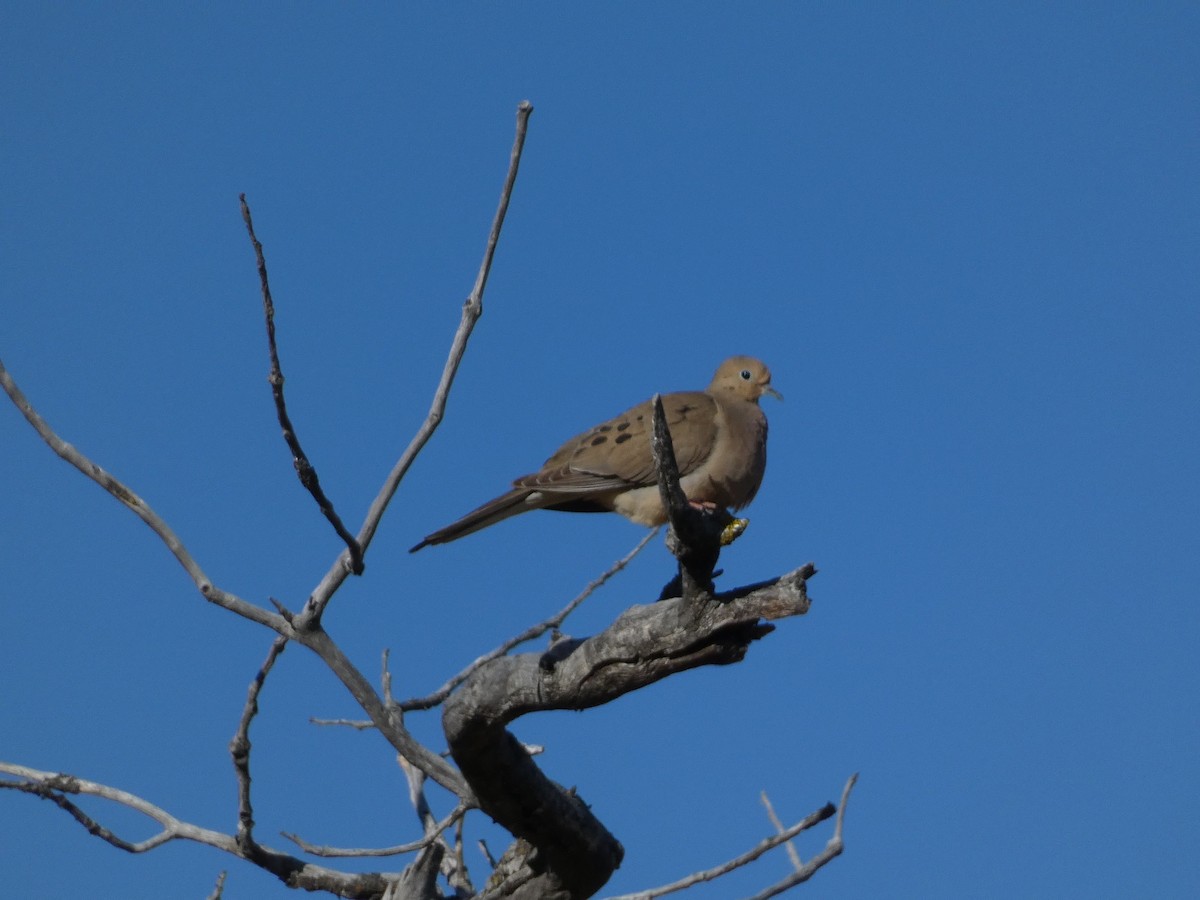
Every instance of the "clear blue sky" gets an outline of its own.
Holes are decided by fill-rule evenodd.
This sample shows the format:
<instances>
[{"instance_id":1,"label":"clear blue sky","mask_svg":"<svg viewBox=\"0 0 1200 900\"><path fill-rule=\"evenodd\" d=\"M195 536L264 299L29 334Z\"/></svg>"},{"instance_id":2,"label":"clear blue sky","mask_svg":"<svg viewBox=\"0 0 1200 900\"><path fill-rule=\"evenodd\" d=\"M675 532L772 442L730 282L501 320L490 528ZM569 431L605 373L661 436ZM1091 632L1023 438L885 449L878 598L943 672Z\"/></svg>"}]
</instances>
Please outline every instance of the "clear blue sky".
<instances>
[{"instance_id":1,"label":"clear blue sky","mask_svg":"<svg viewBox=\"0 0 1200 900\"><path fill-rule=\"evenodd\" d=\"M1195 849L1200 839L1200 607L1194 595L1200 546L1200 130L1200 9L1189 3L403 5L7 3L0 17L0 354L27 394L63 435L131 485L168 519L218 584L249 599L300 605L339 547L297 482L273 418L255 269L236 201L246 191L269 259L292 416L332 498L355 525L425 412L495 207L520 99L535 105L524 163L480 322L441 430L398 494L360 578L340 593L327 624L367 673L390 647L398 694L422 694L505 637L550 614L642 534L620 518L536 513L413 557L405 549L538 465L565 437L661 390L702 388L722 357L747 352L768 361L787 402L770 404L770 465L745 538L722 559L730 587L816 561L812 613L784 623L737 667L689 673L595 712L530 717L514 726L553 777L576 786L628 851L606 894L653 886L738 854L769 832L759 791L791 822L831 799L857 770L843 855L803 895L834 898L1189 897L1200 895ZM226 746L270 635L205 603L154 536L102 491L52 456L12 408L0 408L0 598L0 758L121 786L205 827L234 830L235 786ZM310 727L306 717L354 715L347 694L306 650L289 648L266 686L253 734L258 834L277 847L283 829L319 843L380 846L413 838L416 826L391 754L378 736ZM97 841L48 803L0 792L0 869L11 897L204 897L224 867L229 898L295 896L250 866L191 844L131 857ZM596 632L628 605L655 597L671 566L658 543L566 625L576 636ZM692 898L743 897L786 872L782 853ZM92 807L130 838L150 833L134 816ZM438 747L437 720L413 717L413 728ZM476 814L467 834L504 843ZM804 856L824 845L826 828L799 843Z\"/></svg>"}]
</instances>

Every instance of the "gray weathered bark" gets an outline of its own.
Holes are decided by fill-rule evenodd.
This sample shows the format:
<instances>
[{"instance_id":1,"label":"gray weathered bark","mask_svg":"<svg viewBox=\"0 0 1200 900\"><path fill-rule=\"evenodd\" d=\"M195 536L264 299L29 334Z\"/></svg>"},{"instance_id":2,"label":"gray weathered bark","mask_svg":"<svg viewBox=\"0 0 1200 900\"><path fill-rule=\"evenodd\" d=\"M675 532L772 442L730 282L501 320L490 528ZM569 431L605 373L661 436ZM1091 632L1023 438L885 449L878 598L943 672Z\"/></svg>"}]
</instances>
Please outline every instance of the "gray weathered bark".
<instances>
[{"instance_id":1,"label":"gray weathered bark","mask_svg":"<svg viewBox=\"0 0 1200 900\"><path fill-rule=\"evenodd\" d=\"M584 709L603 704L661 679L701 665L726 664L742 660L750 643L775 629L763 621L804 614L809 607L805 581L815 572L810 564L776 580L705 599L678 598L628 609L605 631L589 639L560 644L552 655L532 653L500 658L479 669L446 703L442 720L452 755L485 812L535 849L530 858L530 870L536 873L517 896L584 898L594 895L620 864L623 849L580 798L545 777L506 726L520 716L541 710Z\"/></svg>"}]
</instances>

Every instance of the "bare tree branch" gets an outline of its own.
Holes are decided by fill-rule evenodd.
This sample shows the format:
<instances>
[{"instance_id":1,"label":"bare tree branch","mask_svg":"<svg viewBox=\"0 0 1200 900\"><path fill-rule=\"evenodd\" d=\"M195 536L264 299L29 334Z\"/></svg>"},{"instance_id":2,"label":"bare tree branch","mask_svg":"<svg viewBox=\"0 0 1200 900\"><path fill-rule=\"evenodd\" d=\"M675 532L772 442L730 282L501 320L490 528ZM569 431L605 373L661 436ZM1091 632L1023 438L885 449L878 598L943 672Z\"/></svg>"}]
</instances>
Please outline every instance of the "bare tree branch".
<instances>
[{"instance_id":1,"label":"bare tree branch","mask_svg":"<svg viewBox=\"0 0 1200 900\"><path fill-rule=\"evenodd\" d=\"M263 625L317 653L336 674L396 750L468 804L472 795L464 780L445 761L411 738L397 711L388 709L367 681L319 625L324 607L350 571L349 551L344 551L341 561L326 576L299 615L273 614L215 587L167 524L127 487L60 438L36 412L0 362L0 385L52 449L142 518L167 545L206 599ZM464 308L464 314L427 421L389 477L367 517L358 541L364 552L399 481L442 417L450 386L475 323L482 311L482 296L517 172L531 106L523 102L518 109L516 134L509 169L476 284Z\"/></svg>"},{"instance_id":2,"label":"bare tree branch","mask_svg":"<svg viewBox=\"0 0 1200 900\"><path fill-rule=\"evenodd\" d=\"M777 815L769 798L765 790L760 793L760 799L766 810L769 819L776 829L777 833L782 833L785 829L784 825ZM789 841L785 843L785 848L794 869L799 870L802 866L801 860L793 842Z\"/></svg>"},{"instance_id":3,"label":"bare tree branch","mask_svg":"<svg viewBox=\"0 0 1200 900\"><path fill-rule=\"evenodd\" d=\"M301 850L312 855L329 858L357 858L382 857L405 854L423 849L438 840L444 831L462 819L469 810L468 806L460 803L447 817L433 824L432 828L421 839L387 848L339 848L326 845L314 845L292 833L282 832L282 836L296 844Z\"/></svg>"},{"instance_id":4,"label":"bare tree branch","mask_svg":"<svg viewBox=\"0 0 1200 900\"><path fill-rule=\"evenodd\" d=\"M171 550L207 600L265 626L315 652L339 678L396 750L418 765L440 784L469 802L472 794L461 776L442 759L415 740L404 726L397 710L389 711L366 679L319 625L319 620L271 613L214 586L171 529L150 507L123 484L58 436L33 408L0 362L0 384L29 422L55 452L101 486L146 522Z\"/></svg>"},{"instance_id":5,"label":"bare tree branch","mask_svg":"<svg viewBox=\"0 0 1200 900\"><path fill-rule=\"evenodd\" d=\"M835 815L837 809L831 804L827 804L786 830L762 841L750 850L726 862L712 868L691 874L675 882L645 891L608 898L608 900L650 900L689 888L701 883L711 881L748 864L754 861L770 850L791 839L800 833Z\"/></svg>"},{"instance_id":6,"label":"bare tree branch","mask_svg":"<svg viewBox=\"0 0 1200 900\"><path fill-rule=\"evenodd\" d=\"M754 900L764 900L808 879L820 868L842 852L842 822L849 793L858 777L853 774L843 790L840 807L827 804L789 828L780 830L777 834L762 841L750 850L720 865L687 876L677 881L654 889L608 898L608 900L651 900L718 878L754 861L773 848L787 843L802 832L836 815L835 833L824 851L816 856L806 865L800 867L787 878L755 896Z\"/></svg>"},{"instance_id":7,"label":"bare tree branch","mask_svg":"<svg viewBox=\"0 0 1200 900\"><path fill-rule=\"evenodd\" d=\"M434 692L426 697L407 700L399 705L401 710L408 711L429 709L443 702L455 688L486 663L505 655L518 646L539 637L548 631L559 628L568 616L612 577L626 567L661 530L656 528L651 531L626 555L612 564L607 570L591 582L557 614L527 629L473 662Z\"/></svg>"},{"instance_id":8,"label":"bare tree branch","mask_svg":"<svg viewBox=\"0 0 1200 900\"><path fill-rule=\"evenodd\" d=\"M36 411L0 361L0 385L28 422L57 455L99 485L147 524L163 542L188 574L202 595L208 600L239 615L282 633L288 631L288 623L282 618L220 589L214 585L174 532L150 506L119 480L91 460L73 446L59 437L49 425Z\"/></svg>"},{"instance_id":9,"label":"bare tree branch","mask_svg":"<svg viewBox=\"0 0 1200 900\"><path fill-rule=\"evenodd\" d=\"M213 890L205 900L221 900L227 875L227 871L222 871L218 876Z\"/></svg>"},{"instance_id":10,"label":"bare tree branch","mask_svg":"<svg viewBox=\"0 0 1200 900\"><path fill-rule=\"evenodd\" d=\"M241 847L234 836L204 828L180 820L159 807L137 796L121 790L61 773L46 772L0 761L0 773L16 776L17 781L0 780L0 787L27 793L49 801L68 812L90 832L114 846L132 853L142 853L173 840L187 840L207 845L252 862L270 872L290 887L331 892L339 896L371 900L383 893L389 883L400 878L400 874L363 873L359 874L345 873L308 863L259 845L249 849ZM161 831L147 840L135 843L124 840L99 824L68 799L66 795L89 795L112 801L143 814L161 825Z\"/></svg>"},{"instance_id":11,"label":"bare tree branch","mask_svg":"<svg viewBox=\"0 0 1200 900\"><path fill-rule=\"evenodd\" d=\"M651 446L655 467L659 492L663 505L669 512L677 515L688 506L688 500L680 485L680 477L672 440L666 421L660 394L656 393L652 398L653 418L653 428Z\"/></svg>"},{"instance_id":12,"label":"bare tree branch","mask_svg":"<svg viewBox=\"0 0 1200 900\"><path fill-rule=\"evenodd\" d=\"M444 836L445 825L436 822L424 790L425 774L406 761L402 756L398 756L397 760L405 775L409 788L410 800L427 837L431 836L438 840L445 852L441 859L440 869L450 885L458 892L475 893L470 877L461 855L461 842L456 850ZM462 825L461 815L456 822L460 830Z\"/></svg>"},{"instance_id":13,"label":"bare tree branch","mask_svg":"<svg viewBox=\"0 0 1200 900\"><path fill-rule=\"evenodd\" d=\"M478 669L444 704L443 725L452 755L475 792L480 808L513 834L536 847L540 869L522 896L590 896L602 887L621 860L623 848L579 798L547 779L505 725L530 712L558 709L583 709L600 705L673 674L702 665L739 662L752 642L774 629L760 620L804 614L809 606L805 581L816 571L812 564L774 581L720 595L715 602L677 598L628 609L609 628L593 638L574 642L548 667L542 655L529 653L499 658Z\"/></svg>"},{"instance_id":14,"label":"bare tree branch","mask_svg":"<svg viewBox=\"0 0 1200 900\"><path fill-rule=\"evenodd\" d=\"M238 815L237 840L240 846L244 848L253 843L254 820L251 799L250 750L249 728L253 718L258 712L257 699L264 683L276 660L286 647L287 639L279 635L273 641L265 660L251 683L235 736L231 740L229 748L238 782Z\"/></svg>"},{"instance_id":15,"label":"bare tree branch","mask_svg":"<svg viewBox=\"0 0 1200 900\"><path fill-rule=\"evenodd\" d=\"M369 510L358 535L358 543L365 555L385 511L401 481L444 417L450 390L474 328L483 311L483 295L518 171L529 119L534 108L527 100L518 105L516 131L507 174L475 284L463 306L461 319L427 417L412 440L395 465ZM350 570L349 552L345 551L326 574L306 605L305 614L318 618L334 593L344 581Z\"/></svg>"},{"instance_id":16,"label":"bare tree branch","mask_svg":"<svg viewBox=\"0 0 1200 900\"><path fill-rule=\"evenodd\" d=\"M791 875L754 896L751 900L768 900L811 878L813 874L833 859L840 855L844 850L843 833L844 818L849 795L857 780L859 774L855 773L848 780L843 790L837 813L834 834L824 849Z\"/></svg>"},{"instance_id":17,"label":"bare tree branch","mask_svg":"<svg viewBox=\"0 0 1200 900\"><path fill-rule=\"evenodd\" d=\"M320 509L347 547L351 572L359 576L363 570L362 551L357 540L348 531L321 487L318 475L303 450L287 410L284 392L284 377L282 373L277 350L274 320L275 313L262 245L256 237L250 210L244 192L239 197L242 215L255 253L262 294L271 368L268 380L271 386L278 420L285 440L292 455L293 463L301 483L315 499Z\"/></svg>"},{"instance_id":18,"label":"bare tree branch","mask_svg":"<svg viewBox=\"0 0 1200 900\"><path fill-rule=\"evenodd\" d=\"M398 753L419 767L439 784L454 793L467 804L473 804L473 793L464 778L441 757L418 742L405 727L401 713L395 706L389 708L366 679L324 629L319 627L296 635L293 639L315 652L344 684L371 720Z\"/></svg>"},{"instance_id":19,"label":"bare tree branch","mask_svg":"<svg viewBox=\"0 0 1200 900\"><path fill-rule=\"evenodd\" d=\"M624 850L577 794L550 781L505 726L531 711L594 707L692 667L741 661L751 643L775 629L767 620L802 614L809 608L805 582L816 572L811 564L778 579L715 596L711 577L721 549L721 531L734 519L726 512L696 508L684 497L660 398L654 397L654 463L671 524L668 545L680 563L680 597L629 609L600 634L588 639L561 638L547 652L509 655L517 646L558 628L575 609L648 544L654 531L557 613L476 660L431 695L395 704L385 650L380 693L357 669L322 625L323 612L350 573L361 574L365 554L401 481L444 417L450 390L483 306L483 296L518 171L532 106L520 103L508 170L477 278L469 295L426 418L386 478L355 537L342 524L303 451L286 408L265 259L244 195L239 199L260 275L276 412L300 478L346 545L297 614L274 600L276 614L216 588L171 529L140 497L57 435L36 412L0 362L0 385L50 447L140 517L163 541L207 600L271 629L278 635L251 685L230 748L238 786L238 823L235 835L199 828L130 793L70 776L0 762L0 787L33 795L58 805L93 834L126 852L141 853L178 838L203 843L252 862L293 887L373 900L432 900L440 869L457 895L518 900L576 900L598 892L622 858ZM289 639L309 648L339 679L369 717L369 724L336 719L337 724L377 728L398 754L424 834L420 840L386 849L317 847L286 833L302 850L322 856L373 857L416 851L419 855L403 873L350 874L314 865L259 844L254 836L249 733L264 682ZM463 822L467 810L481 808L517 838L476 896L463 861ZM100 797L140 812L158 823L160 831L142 842L129 842L100 824L71 799L75 794ZM662 888L631 896L647 900L735 870L836 812L830 804L789 829L784 829L763 795L779 833L737 859ZM455 765L416 740L405 726L404 712L444 704L442 721ZM789 843L795 872L757 896L771 897L799 883L842 852L842 818L855 775L844 788L833 837L823 851L803 866ZM436 821L423 788L427 776L454 794L458 803L444 819ZM219 898L225 885L223 872L212 895ZM454 845L445 831L455 825Z\"/></svg>"},{"instance_id":20,"label":"bare tree branch","mask_svg":"<svg viewBox=\"0 0 1200 900\"><path fill-rule=\"evenodd\" d=\"M440 843L435 842L420 852L416 861L407 868L401 878L389 885L381 900L440 900L443 896L437 888L437 877L444 850Z\"/></svg>"},{"instance_id":21,"label":"bare tree branch","mask_svg":"<svg viewBox=\"0 0 1200 900\"><path fill-rule=\"evenodd\" d=\"M672 441L659 394L653 396L653 428L651 444L659 492L670 523L667 545L679 563L679 595L686 599L710 597L714 589L712 577L721 549L721 533L732 518L726 510L700 510L690 504L680 485L680 478ZM663 591L664 597L669 593L670 585Z\"/></svg>"},{"instance_id":22,"label":"bare tree branch","mask_svg":"<svg viewBox=\"0 0 1200 900\"><path fill-rule=\"evenodd\" d=\"M455 889L458 896L473 896L476 892L468 874L465 857L465 842L464 838L465 822L465 816L455 823L454 849L453 853L455 861L456 871L462 873L462 878L454 877L450 879L450 883Z\"/></svg>"},{"instance_id":23,"label":"bare tree branch","mask_svg":"<svg viewBox=\"0 0 1200 900\"><path fill-rule=\"evenodd\" d=\"M55 453L88 476L141 518L162 540L191 577L203 596L210 601L255 622L265 625L284 637L295 640L317 653L342 681L397 751L418 765L439 783L458 794L465 801L472 795L464 780L442 759L418 743L405 729L399 716L389 713L370 684L324 631L316 627L317 620L295 621L296 626L303 624L308 627L300 632L285 616L268 612L218 588L213 584L167 524L142 500L123 484L58 436L32 406L0 362L0 384L24 416Z\"/></svg>"},{"instance_id":24,"label":"bare tree branch","mask_svg":"<svg viewBox=\"0 0 1200 900\"><path fill-rule=\"evenodd\" d=\"M485 840L479 839L477 843L481 853L485 858L492 869L496 869L497 862L488 848Z\"/></svg>"},{"instance_id":25,"label":"bare tree branch","mask_svg":"<svg viewBox=\"0 0 1200 900\"><path fill-rule=\"evenodd\" d=\"M371 730L376 728L375 723L369 720L361 720L342 718L329 719L314 717L309 717L309 723L318 726L337 726L348 727L357 730Z\"/></svg>"},{"instance_id":26,"label":"bare tree branch","mask_svg":"<svg viewBox=\"0 0 1200 900\"><path fill-rule=\"evenodd\" d=\"M385 705L389 710L396 706L392 694L392 680L389 666L390 648L384 648L381 654L381 683L383 690L383 697Z\"/></svg>"}]
</instances>

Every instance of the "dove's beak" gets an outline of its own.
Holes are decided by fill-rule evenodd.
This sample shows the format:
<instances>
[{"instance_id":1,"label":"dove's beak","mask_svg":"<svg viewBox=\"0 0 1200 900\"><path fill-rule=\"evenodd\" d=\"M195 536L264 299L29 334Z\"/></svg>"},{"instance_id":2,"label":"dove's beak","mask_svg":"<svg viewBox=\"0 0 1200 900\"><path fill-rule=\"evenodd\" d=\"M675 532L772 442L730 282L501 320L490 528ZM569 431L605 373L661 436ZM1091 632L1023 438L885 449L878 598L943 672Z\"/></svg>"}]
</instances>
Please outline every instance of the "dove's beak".
<instances>
[{"instance_id":1,"label":"dove's beak","mask_svg":"<svg viewBox=\"0 0 1200 900\"><path fill-rule=\"evenodd\" d=\"M771 396L780 401L784 400L783 395L775 389L769 385L765 385L762 390L762 394Z\"/></svg>"}]
</instances>

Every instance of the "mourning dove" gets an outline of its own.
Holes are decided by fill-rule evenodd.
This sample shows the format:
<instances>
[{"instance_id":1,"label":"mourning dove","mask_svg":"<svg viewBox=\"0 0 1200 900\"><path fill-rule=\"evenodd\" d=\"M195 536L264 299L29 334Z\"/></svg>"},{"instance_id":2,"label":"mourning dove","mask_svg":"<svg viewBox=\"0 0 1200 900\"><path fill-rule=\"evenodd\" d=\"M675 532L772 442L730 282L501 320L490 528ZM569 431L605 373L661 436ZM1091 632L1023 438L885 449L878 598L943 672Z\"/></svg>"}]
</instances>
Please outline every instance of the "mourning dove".
<instances>
[{"instance_id":1,"label":"mourning dove","mask_svg":"<svg viewBox=\"0 0 1200 900\"><path fill-rule=\"evenodd\" d=\"M658 488L650 441L653 428L652 401L647 401L563 444L537 472L515 479L512 489L479 507L457 521L427 536L409 551L452 541L518 514L538 509L578 512L616 512L637 523L648 526L662 525L667 517ZM673 393L661 397L675 452L682 490L693 504L739 509L750 503L760 486L766 463L767 421L757 402L764 393L783 399L770 385L770 372L762 362L748 356L735 356L721 363L706 391Z\"/></svg>"}]
</instances>

